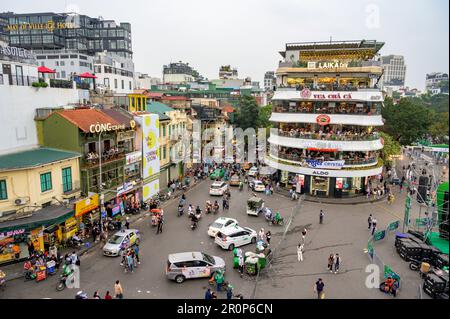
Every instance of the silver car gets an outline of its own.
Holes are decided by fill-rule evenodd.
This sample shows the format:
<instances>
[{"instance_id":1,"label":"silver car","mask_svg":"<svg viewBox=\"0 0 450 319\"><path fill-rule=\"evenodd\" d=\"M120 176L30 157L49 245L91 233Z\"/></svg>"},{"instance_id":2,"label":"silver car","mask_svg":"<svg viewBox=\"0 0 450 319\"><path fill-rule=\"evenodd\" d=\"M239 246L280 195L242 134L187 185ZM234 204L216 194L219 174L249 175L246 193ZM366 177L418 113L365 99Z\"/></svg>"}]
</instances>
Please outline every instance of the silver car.
<instances>
[{"instance_id":1,"label":"silver car","mask_svg":"<svg viewBox=\"0 0 450 319\"><path fill-rule=\"evenodd\" d=\"M197 278L209 278L218 270L225 272L226 267L225 262L222 258L215 256L211 256L201 252L185 252L181 253L169 254L166 269L166 275L168 279L176 281L178 283L183 283L186 279Z\"/></svg>"},{"instance_id":2,"label":"silver car","mask_svg":"<svg viewBox=\"0 0 450 319\"><path fill-rule=\"evenodd\" d=\"M123 250L124 250L140 242L140 234L139 230L135 229L126 229L117 232L113 235L110 238L103 248L103 254L106 256L119 256Z\"/></svg>"}]
</instances>

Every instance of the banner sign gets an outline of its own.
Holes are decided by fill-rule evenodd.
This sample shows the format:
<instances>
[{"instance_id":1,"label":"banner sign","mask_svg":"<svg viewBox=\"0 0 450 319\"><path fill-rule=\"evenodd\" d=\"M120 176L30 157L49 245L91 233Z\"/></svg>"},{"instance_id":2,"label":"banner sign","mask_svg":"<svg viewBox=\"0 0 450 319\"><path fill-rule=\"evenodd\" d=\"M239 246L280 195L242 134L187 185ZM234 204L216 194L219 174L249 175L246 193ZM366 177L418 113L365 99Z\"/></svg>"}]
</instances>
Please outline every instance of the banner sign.
<instances>
[{"instance_id":1,"label":"banner sign","mask_svg":"<svg viewBox=\"0 0 450 319\"><path fill-rule=\"evenodd\" d=\"M142 152L140 151L135 151L137 152L133 152L126 155L126 165L128 165L136 162L140 162L142 159Z\"/></svg>"},{"instance_id":2,"label":"banner sign","mask_svg":"<svg viewBox=\"0 0 450 319\"><path fill-rule=\"evenodd\" d=\"M77 217L81 216L86 213L91 211L99 206L99 196L100 195L96 194L92 196L81 200L75 203L75 217Z\"/></svg>"},{"instance_id":3,"label":"banner sign","mask_svg":"<svg viewBox=\"0 0 450 319\"><path fill-rule=\"evenodd\" d=\"M25 229L23 228L21 229L20 229L4 232L0 232L0 239L7 238L5 237L10 237L23 234L25 233Z\"/></svg>"},{"instance_id":4,"label":"banner sign","mask_svg":"<svg viewBox=\"0 0 450 319\"><path fill-rule=\"evenodd\" d=\"M312 168L329 169L340 169L344 166L345 162L345 160L331 161L310 160L309 160L306 160L307 165Z\"/></svg>"},{"instance_id":5,"label":"banner sign","mask_svg":"<svg viewBox=\"0 0 450 319\"><path fill-rule=\"evenodd\" d=\"M375 242L378 241L379 241L385 238L386 232L385 230L381 230L376 232L375 233L373 237Z\"/></svg>"},{"instance_id":6,"label":"banner sign","mask_svg":"<svg viewBox=\"0 0 450 319\"><path fill-rule=\"evenodd\" d=\"M141 122L142 132L143 168L142 178L145 180L154 175L160 173L159 144L159 116L156 114L146 114L142 116L142 124ZM154 180L151 182L143 185L143 200L146 201L155 195L159 192L159 180Z\"/></svg>"},{"instance_id":7,"label":"banner sign","mask_svg":"<svg viewBox=\"0 0 450 319\"><path fill-rule=\"evenodd\" d=\"M397 221L393 222L388 225L386 230L389 232L389 231L393 231L399 228L400 222L401 221Z\"/></svg>"}]
</instances>

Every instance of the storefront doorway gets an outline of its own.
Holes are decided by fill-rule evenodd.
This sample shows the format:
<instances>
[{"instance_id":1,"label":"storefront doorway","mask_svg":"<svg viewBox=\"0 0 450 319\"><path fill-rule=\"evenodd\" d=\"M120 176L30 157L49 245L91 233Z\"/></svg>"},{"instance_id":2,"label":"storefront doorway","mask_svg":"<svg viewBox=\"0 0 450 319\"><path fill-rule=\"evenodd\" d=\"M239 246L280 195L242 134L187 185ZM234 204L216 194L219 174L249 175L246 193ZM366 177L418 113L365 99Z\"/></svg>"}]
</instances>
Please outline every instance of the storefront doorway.
<instances>
[{"instance_id":1,"label":"storefront doorway","mask_svg":"<svg viewBox=\"0 0 450 319\"><path fill-rule=\"evenodd\" d=\"M329 189L329 178L317 176L312 176L311 179L311 193L313 196L322 197L328 197Z\"/></svg>"}]
</instances>

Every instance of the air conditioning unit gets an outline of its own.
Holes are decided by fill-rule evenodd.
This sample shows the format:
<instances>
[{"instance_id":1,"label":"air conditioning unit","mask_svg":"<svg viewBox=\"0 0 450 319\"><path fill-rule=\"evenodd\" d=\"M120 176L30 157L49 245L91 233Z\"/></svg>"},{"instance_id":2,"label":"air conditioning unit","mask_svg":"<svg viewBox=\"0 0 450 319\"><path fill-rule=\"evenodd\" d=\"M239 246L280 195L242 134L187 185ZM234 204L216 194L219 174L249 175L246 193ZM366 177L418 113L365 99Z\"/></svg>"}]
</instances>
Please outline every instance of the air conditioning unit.
<instances>
[{"instance_id":1,"label":"air conditioning unit","mask_svg":"<svg viewBox=\"0 0 450 319\"><path fill-rule=\"evenodd\" d=\"M18 206L21 205L25 205L27 203L27 199L25 198L17 198L18 199L15 199L14 203L16 203L14 204Z\"/></svg>"}]
</instances>

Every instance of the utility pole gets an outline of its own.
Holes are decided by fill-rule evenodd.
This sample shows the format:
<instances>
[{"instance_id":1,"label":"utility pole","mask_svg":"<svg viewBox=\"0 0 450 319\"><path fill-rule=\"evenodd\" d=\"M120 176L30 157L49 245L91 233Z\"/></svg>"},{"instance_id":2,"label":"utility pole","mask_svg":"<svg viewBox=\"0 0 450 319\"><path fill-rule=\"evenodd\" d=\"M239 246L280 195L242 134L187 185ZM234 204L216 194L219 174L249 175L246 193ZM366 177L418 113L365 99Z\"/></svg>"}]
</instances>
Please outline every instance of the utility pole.
<instances>
[{"instance_id":1,"label":"utility pole","mask_svg":"<svg viewBox=\"0 0 450 319\"><path fill-rule=\"evenodd\" d=\"M100 206L100 229L102 235L103 233L103 220L104 200L104 196L102 193L102 159L101 142L101 138L102 132L100 132L99 135L99 171L100 175L99 182L99 188Z\"/></svg>"}]
</instances>

